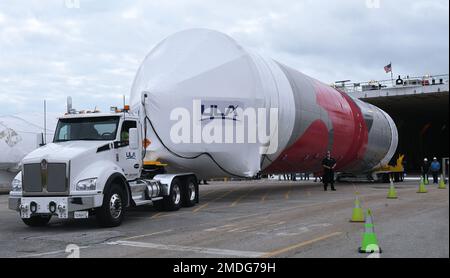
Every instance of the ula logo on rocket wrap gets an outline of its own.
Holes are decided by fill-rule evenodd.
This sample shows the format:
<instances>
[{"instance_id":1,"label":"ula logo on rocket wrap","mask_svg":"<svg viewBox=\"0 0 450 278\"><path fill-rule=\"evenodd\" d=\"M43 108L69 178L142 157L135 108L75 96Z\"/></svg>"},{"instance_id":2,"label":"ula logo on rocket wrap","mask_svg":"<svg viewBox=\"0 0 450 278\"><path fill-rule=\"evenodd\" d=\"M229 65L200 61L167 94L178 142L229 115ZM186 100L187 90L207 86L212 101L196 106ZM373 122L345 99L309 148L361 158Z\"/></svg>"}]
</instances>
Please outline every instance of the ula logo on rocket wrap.
<instances>
[{"instance_id":1,"label":"ula logo on rocket wrap","mask_svg":"<svg viewBox=\"0 0 450 278\"><path fill-rule=\"evenodd\" d=\"M206 100L193 100L192 112L186 108L180 107L173 109L170 114L170 120L175 121L170 130L170 135L171 141L175 144L209 144L218 148L225 144L256 144L259 148L261 154L272 154L276 152L278 147L278 108L271 108L269 109L261 107L256 108L247 106L244 101L240 101L221 99L210 99Z\"/></svg>"}]
</instances>

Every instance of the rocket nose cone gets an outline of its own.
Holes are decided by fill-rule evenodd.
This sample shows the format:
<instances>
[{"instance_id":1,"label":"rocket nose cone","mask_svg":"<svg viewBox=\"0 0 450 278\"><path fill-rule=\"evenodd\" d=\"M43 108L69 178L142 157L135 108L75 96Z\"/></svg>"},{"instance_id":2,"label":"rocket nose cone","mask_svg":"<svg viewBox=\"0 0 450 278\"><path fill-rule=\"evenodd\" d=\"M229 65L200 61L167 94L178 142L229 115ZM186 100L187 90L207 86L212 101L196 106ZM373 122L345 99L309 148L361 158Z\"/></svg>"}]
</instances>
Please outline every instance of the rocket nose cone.
<instances>
[{"instance_id":1,"label":"rocket nose cone","mask_svg":"<svg viewBox=\"0 0 450 278\"><path fill-rule=\"evenodd\" d=\"M206 29L190 29L173 34L161 42L147 55L139 69L135 78L132 88L130 101L132 105L139 104L141 97L143 91L151 92L157 95L164 94L175 94L178 96L181 94L189 94L184 90L177 90L183 82L195 79L203 75L217 70L233 61L237 60L246 54L242 47L236 43L233 39L222 33ZM209 85L214 86L213 80L210 79ZM199 95L203 92L197 90L196 94ZM225 80L226 76L224 73L223 77ZM209 87L209 92L213 89Z\"/></svg>"}]
</instances>

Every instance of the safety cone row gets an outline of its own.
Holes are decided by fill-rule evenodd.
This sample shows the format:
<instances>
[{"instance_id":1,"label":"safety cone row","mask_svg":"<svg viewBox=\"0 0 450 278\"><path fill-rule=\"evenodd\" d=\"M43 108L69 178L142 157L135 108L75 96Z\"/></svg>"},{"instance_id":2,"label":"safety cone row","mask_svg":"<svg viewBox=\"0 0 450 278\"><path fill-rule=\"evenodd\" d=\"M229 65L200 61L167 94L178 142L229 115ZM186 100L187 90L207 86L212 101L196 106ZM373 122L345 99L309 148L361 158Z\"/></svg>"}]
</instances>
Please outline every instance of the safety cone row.
<instances>
[{"instance_id":1,"label":"safety cone row","mask_svg":"<svg viewBox=\"0 0 450 278\"><path fill-rule=\"evenodd\" d=\"M370 209L368 209L366 215L366 220L364 226L364 231L361 243L361 245L358 250L359 253L372 253L377 252L381 253L382 251L379 245L377 237L375 233L374 225L373 220L372 213Z\"/></svg>"},{"instance_id":2,"label":"safety cone row","mask_svg":"<svg viewBox=\"0 0 450 278\"><path fill-rule=\"evenodd\" d=\"M398 198L397 195L396 191L393 181L394 180L390 180L390 187L389 189L387 198L390 199L396 199Z\"/></svg>"},{"instance_id":3,"label":"safety cone row","mask_svg":"<svg viewBox=\"0 0 450 278\"><path fill-rule=\"evenodd\" d=\"M439 183L438 189L446 189L446 185L445 182L444 177L445 176L441 175Z\"/></svg>"},{"instance_id":4,"label":"safety cone row","mask_svg":"<svg viewBox=\"0 0 450 278\"><path fill-rule=\"evenodd\" d=\"M423 178L422 177L419 185L419 191L418 189L417 193L426 193L428 192Z\"/></svg>"},{"instance_id":5,"label":"safety cone row","mask_svg":"<svg viewBox=\"0 0 450 278\"><path fill-rule=\"evenodd\" d=\"M367 210L366 217L364 214L358 195L356 195L354 208L353 209L353 213L350 222L365 222L364 227L364 232L362 238L361 244L357 251L360 253L372 253L376 252L381 253L381 249L379 246L377 237L375 233L372 213L370 209ZM390 184L393 186L393 183ZM395 188L394 191L395 194Z\"/></svg>"},{"instance_id":6,"label":"safety cone row","mask_svg":"<svg viewBox=\"0 0 450 278\"><path fill-rule=\"evenodd\" d=\"M361 207L361 205L358 196L356 196L355 201L355 202L352 215L350 222L363 222L365 221L364 217L364 213Z\"/></svg>"}]
</instances>

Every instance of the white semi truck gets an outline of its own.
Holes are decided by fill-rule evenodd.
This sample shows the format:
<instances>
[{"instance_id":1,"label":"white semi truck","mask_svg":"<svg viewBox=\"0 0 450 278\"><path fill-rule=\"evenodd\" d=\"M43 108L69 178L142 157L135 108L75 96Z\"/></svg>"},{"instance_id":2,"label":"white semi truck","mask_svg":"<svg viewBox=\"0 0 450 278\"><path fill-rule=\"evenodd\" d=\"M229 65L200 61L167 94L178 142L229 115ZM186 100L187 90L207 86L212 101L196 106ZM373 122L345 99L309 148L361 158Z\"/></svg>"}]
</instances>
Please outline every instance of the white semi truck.
<instances>
[{"instance_id":1,"label":"white semi truck","mask_svg":"<svg viewBox=\"0 0 450 278\"><path fill-rule=\"evenodd\" d=\"M192 173L164 174L156 174L157 167L148 170L143 161L145 138L139 118L125 109L116 112L106 113L86 113L72 112L60 117L56 129L53 142L46 145L28 154L22 161L22 170L13 180L9 200L9 208L18 211L24 223L30 226L42 226L47 224L53 215L61 219L74 218L87 218L94 213L101 226L111 227L120 225L124 216L124 208L152 203L165 210L177 210L182 206L194 206L198 201L198 184L196 176Z\"/></svg>"}]
</instances>

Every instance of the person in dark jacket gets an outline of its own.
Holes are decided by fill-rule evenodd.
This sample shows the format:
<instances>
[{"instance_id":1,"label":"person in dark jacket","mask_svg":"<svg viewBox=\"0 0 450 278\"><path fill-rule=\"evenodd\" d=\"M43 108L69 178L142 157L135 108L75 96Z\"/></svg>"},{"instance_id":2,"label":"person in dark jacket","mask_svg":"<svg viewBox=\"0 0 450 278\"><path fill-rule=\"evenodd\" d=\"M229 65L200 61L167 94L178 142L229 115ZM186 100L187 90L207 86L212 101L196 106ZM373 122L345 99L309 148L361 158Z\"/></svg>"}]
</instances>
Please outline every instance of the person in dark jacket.
<instances>
[{"instance_id":1,"label":"person in dark jacket","mask_svg":"<svg viewBox=\"0 0 450 278\"><path fill-rule=\"evenodd\" d=\"M434 157L432 162L430 168L433 178L433 182L434 184L438 184L438 177L440 172L441 166L436 157Z\"/></svg>"},{"instance_id":2,"label":"person in dark jacket","mask_svg":"<svg viewBox=\"0 0 450 278\"><path fill-rule=\"evenodd\" d=\"M334 170L336 166L336 161L335 159L331 157L331 153L332 152L328 151L325 158L323 159L322 164L324 170L323 177L324 191L327 191L328 184L332 185L331 186L331 190L333 191L337 191L334 187Z\"/></svg>"},{"instance_id":3,"label":"person in dark jacket","mask_svg":"<svg viewBox=\"0 0 450 278\"><path fill-rule=\"evenodd\" d=\"M427 158L424 158L424 161L421 167L422 176L425 184L428 184L429 176L430 164Z\"/></svg>"}]
</instances>

